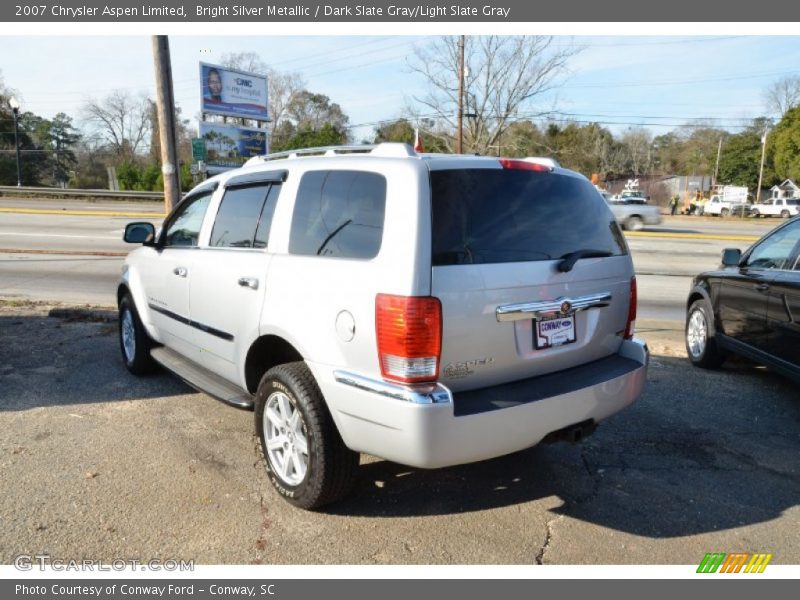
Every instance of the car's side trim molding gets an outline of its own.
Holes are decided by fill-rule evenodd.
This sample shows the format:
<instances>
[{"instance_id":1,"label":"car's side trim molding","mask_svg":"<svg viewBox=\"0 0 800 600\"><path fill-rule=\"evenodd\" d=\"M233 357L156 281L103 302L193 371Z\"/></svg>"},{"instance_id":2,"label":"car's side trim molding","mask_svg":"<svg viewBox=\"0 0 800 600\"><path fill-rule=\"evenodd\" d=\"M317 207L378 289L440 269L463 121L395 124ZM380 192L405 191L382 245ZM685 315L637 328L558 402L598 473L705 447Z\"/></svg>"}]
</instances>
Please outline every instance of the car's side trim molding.
<instances>
[{"instance_id":1,"label":"car's side trim molding","mask_svg":"<svg viewBox=\"0 0 800 600\"><path fill-rule=\"evenodd\" d=\"M782 374L796 381L800 381L800 368L782 359L722 333L717 333L716 338L720 347L724 349L744 356L754 361L771 367Z\"/></svg>"},{"instance_id":2,"label":"car's side trim molding","mask_svg":"<svg viewBox=\"0 0 800 600\"><path fill-rule=\"evenodd\" d=\"M234 336L233 335L201 323L197 322L161 307L152 303L148 303L149 308L174 320L209 334L227 341L234 341Z\"/></svg>"}]
</instances>

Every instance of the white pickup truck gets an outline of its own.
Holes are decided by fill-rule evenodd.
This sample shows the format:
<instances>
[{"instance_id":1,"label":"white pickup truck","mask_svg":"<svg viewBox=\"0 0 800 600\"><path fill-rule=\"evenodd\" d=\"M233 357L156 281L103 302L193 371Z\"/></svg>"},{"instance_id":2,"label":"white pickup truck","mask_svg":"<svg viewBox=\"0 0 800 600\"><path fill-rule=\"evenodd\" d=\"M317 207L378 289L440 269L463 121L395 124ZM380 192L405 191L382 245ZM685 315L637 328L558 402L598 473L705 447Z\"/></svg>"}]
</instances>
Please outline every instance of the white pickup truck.
<instances>
[{"instance_id":1,"label":"white pickup truck","mask_svg":"<svg viewBox=\"0 0 800 600\"><path fill-rule=\"evenodd\" d=\"M746 207L746 202L743 200L738 201L726 199L719 195L712 195L710 199L703 206L702 215L715 215L723 217L726 217L735 212L739 212L741 214L742 207Z\"/></svg>"},{"instance_id":2,"label":"white pickup truck","mask_svg":"<svg viewBox=\"0 0 800 600\"><path fill-rule=\"evenodd\" d=\"M778 216L782 218L788 218L800 214L800 199L794 198L771 198L759 203L755 204L750 211L750 215L754 217L761 217Z\"/></svg>"}]
</instances>

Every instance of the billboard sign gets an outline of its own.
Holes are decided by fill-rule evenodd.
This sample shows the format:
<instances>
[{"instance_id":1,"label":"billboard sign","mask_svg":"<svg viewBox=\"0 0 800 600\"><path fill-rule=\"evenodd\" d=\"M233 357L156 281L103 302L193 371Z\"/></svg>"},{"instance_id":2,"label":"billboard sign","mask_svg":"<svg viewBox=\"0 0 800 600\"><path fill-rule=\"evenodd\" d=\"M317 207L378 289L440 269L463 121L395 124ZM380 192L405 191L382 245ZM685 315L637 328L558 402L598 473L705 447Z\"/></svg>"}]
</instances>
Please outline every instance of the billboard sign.
<instances>
[{"instance_id":1,"label":"billboard sign","mask_svg":"<svg viewBox=\"0 0 800 600\"><path fill-rule=\"evenodd\" d=\"M260 129L232 126L218 123L200 122L200 137L205 141L206 155L206 164L210 167L216 167L226 169L239 167L251 157L267 154L267 131Z\"/></svg>"},{"instance_id":2,"label":"billboard sign","mask_svg":"<svg viewBox=\"0 0 800 600\"><path fill-rule=\"evenodd\" d=\"M267 81L265 76L245 72L205 63L200 63L201 103L201 111L205 113L244 118L264 121L268 120Z\"/></svg>"}]
</instances>

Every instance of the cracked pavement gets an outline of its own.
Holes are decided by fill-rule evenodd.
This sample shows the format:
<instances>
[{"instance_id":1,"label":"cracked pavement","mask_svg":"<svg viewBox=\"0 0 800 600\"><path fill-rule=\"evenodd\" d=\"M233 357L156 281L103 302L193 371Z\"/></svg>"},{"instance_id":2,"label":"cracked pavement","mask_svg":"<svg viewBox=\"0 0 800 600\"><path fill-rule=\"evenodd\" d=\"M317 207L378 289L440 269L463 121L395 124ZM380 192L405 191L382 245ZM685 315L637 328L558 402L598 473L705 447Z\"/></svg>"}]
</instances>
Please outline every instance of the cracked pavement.
<instances>
[{"instance_id":1,"label":"cracked pavement","mask_svg":"<svg viewBox=\"0 0 800 600\"><path fill-rule=\"evenodd\" d=\"M281 500L267 483L253 433L252 413L231 408L193 391L167 373L139 379L127 374L119 358L115 323L103 320L101 312L84 319L47 317L50 305L0 301L0 507L0 562L9 563L19 553L47 553L56 558L176 558L209 564L696 564L709 551L771 552L775 564L800 563L800 396L797 386L761 368L737 361L714 373L691 368L683 356L679 323L639 322L640 332L653 351L647 391L635 405L604 423L581 445L544 445L491 461L430 472L363 456L360 482L353 496L319 514L297 510Z\"/></svg>"}]
</instances>

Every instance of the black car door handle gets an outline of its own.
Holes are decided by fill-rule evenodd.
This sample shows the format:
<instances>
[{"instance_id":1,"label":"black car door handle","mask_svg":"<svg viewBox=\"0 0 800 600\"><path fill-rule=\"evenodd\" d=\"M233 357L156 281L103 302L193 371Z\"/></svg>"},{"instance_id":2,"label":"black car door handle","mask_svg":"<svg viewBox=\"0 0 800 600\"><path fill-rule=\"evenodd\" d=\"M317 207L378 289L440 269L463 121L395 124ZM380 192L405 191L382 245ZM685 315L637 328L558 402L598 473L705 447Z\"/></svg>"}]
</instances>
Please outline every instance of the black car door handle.
<instances>
[{"instance_id":1,"label":"black car door handle","mask_svg":"<svg viewBox=\"0 0 800 600\"><path fill-rule=\"evenodd\" d=\"M761 284L755 286L755 289L760 292L764 292L768 291L770 287L769 284L765 283L761 283Z\"/></svg>"}]
</instances>

